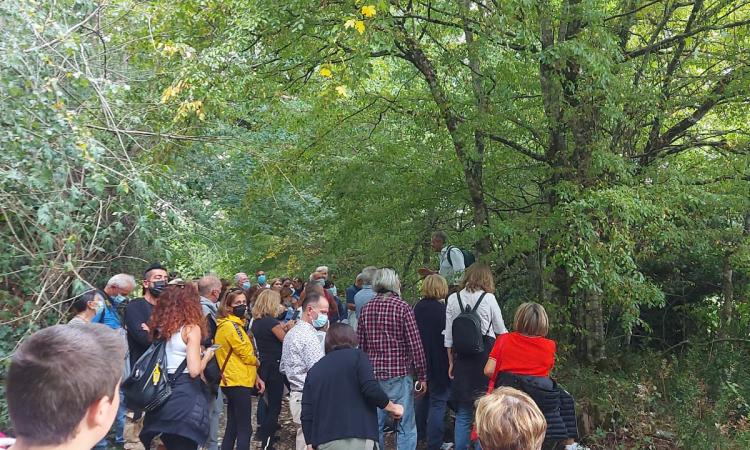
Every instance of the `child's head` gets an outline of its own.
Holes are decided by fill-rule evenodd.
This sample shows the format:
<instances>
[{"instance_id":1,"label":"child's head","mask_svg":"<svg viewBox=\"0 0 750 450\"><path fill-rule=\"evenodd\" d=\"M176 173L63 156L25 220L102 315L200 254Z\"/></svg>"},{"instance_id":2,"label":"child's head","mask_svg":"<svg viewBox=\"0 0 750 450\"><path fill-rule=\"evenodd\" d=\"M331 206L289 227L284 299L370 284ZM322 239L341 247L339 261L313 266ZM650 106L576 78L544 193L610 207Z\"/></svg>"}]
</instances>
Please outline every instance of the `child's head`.
<instances>
[{"instance_id":1,"label":"child's head","mask_svg":"<svg viewBox=\"0 0 750 450\"><path fill-rule=\"evenodd\" d=\"M548 317L545 310L541 305L534 302L528 302L520 305L515 312L514 323L514 330L528 336L546 336L548 332Z\"/></svg>"},{"instance_id":2,"label":"child's head","mask_svg":"<svg viewBox=\"0 0 750 450\"><path fill-rule=\"evenodd\" d=\"M538 407L528 395L518 390L508 387L500 387L478 401L475 418L477 435L483 450L541 450L546 430L546 421Z\"/></svg>"},{"instance_id":3,"label":"child's head","mask_svg":"<svg viewBox=\"0 0 750 450\"><path fill-rule=\"evenodd\" d=\"M46 446L53 447L65 445L69 447L90 448L105 436L114 420L119 404L119 383L122 377L125 353L125 346L120 335L105 325L97 324L58 325L40 330L24 340L12 357L7 376L6 392L9 415L18 439L28 446Z\"/></svg>"}]
</instances>

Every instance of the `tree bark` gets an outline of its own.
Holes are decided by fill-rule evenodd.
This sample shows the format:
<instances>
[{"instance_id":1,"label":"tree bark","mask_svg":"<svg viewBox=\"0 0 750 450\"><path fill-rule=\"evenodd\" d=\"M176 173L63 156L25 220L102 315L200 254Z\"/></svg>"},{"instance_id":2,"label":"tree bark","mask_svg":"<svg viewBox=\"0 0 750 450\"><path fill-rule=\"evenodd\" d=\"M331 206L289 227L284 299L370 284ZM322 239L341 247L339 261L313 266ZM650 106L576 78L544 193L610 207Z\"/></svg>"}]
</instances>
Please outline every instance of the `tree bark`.
<instances>
[{"instance_id":1,"label":"tree bark","mask_svg":"<svg viewBox=\"0 0 750 450\"><path fill-rule=\"evenodd\" d=\"M729 330L731 326L734 307L734 296L733 275L733 271L731 263L731 253L725 256L722 272L722 294L723 302L721 312L721 324L719 337L723 338L729 335Z\"/></svg>"},{"instance_id":2,"label":"tree bark","mask_svg":"<svg viewBox=\"0 0 750 450\"><path fill-rule=\"evenodd\" d=\"M475 246L478 259L489 253L492 249L489 233L488 211L483 186L483 158L471 158L472 142L482 147L475 147L476 155L483 156L484 150L483 139L477 140L475 135L464 128L459 117L453 110L443 87L440 83L434 66L415 39L411 37L403 26L399 25L399 33L403 41L402 51L407 59L419 70L428 86L432 97L439 110L452 142L457 158L462 165L464 177L472 204L473 220L476 227L481 227L484 231Z\"/></svg>"}]
</instances>

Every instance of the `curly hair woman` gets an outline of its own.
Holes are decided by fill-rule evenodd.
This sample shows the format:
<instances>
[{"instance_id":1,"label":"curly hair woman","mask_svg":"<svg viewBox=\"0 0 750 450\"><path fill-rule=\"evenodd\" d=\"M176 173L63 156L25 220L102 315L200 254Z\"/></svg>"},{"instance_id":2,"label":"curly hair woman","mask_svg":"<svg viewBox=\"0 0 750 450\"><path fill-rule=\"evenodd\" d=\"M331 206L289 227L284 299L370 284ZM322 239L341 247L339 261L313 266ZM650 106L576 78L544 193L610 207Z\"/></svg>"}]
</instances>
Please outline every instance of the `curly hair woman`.
<instances>
[{"instance_id":1,"label":"curly hair woman","mask_svg":"<svg viewBox=\"0 0 750 450\"><path fill-rule=\"evenodd\" d=\"M156 410L146 413L143 429L139 436L145 448L150 448L151 441L159 434L167 450L195 450L207 440L209 427L209 411L208 390L200 377L208 362L213 356L213 350L209 349L201 356L201 341L206 333L206 325L199 301L200 297L197 288L194 284L180 282L166 287L154 307L148 327L151 332L152 341L166 341L166 363L167 373L173 381L171 394L166 402Z\"/></svg>"}]
</instances>

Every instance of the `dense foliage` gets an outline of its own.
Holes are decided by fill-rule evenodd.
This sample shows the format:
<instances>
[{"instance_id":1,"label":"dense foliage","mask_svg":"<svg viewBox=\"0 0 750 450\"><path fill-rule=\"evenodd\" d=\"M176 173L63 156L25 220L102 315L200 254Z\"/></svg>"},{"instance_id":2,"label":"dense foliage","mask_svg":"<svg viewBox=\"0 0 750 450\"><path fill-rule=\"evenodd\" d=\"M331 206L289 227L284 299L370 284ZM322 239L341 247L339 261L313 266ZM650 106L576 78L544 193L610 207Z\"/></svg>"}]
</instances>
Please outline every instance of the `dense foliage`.
<instances>
[{"instance_id":1,"label":"dense foliage","mask_svg":"<svg viewBox=\"0 0 750 450\"><path fill-rule=\"evenodd\" d=\"M750 210L750 4L736 0L373 1L119 0L24 0L0 4L0 99L0 189L2 358L29 331L60 320L71 297L120 269L138 273L145 261L162 260L187 277L214 270L226 277L239 270L303 275L319 264L331 265L342 288L367 264L397 267L413 299L417 267L437 264L429 248L429 233L440 228L493 266L507 323L517 303L531 299L544 302L551 316L565 376L585 407L589 440L608 446L747 446L750 385L742 376L747 359Z\"/></svg>"}]
</instances>

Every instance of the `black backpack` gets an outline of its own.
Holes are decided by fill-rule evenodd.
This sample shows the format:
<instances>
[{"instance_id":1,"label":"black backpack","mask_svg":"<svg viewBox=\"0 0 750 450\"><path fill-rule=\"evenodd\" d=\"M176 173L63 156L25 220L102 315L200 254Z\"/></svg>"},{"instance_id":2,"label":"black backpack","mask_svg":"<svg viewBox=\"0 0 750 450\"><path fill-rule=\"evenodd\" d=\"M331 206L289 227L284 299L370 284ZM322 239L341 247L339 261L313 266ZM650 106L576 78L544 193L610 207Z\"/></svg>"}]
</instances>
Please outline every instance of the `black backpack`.
<instances>
[{"instance_id":1,"label":"black backpack","mask_svg":"<svg viewBox=\"0 0 750 450\"><path fill-rule=\"evenodd\" d=\"M463 256L464 260L464 265L466 269L476 261L474 254L470 251L458 248L461 252ZM452 267L452 263L450 255L452 249L458 247L453 246L449 246L447 250L447 258L448 262Z\"/></svg>"},{"instance_id":2,"label":"black backpack","mask_svg":"<svg viewBox=\"0 0 750 450\"><path fill-rule=\"evenodd\" d=\"M470 355L478 354L484 352L484 335L481 325L481 319L477 311L486 293L482 293L473 308L467 305L465 308L458 291L456 294L461 313L453 320L452 326L453 344L454 351L459 354Z\"/></svg>"},{"instance_id":3,"label":"black backpack","mask_svg":"<svg viewBox=\"0 0 750 450\"><path fill-rule=\"evenodd\" d=\"M134 365L128 378L123 382L122 387L127 407L134 411L152 411L165 403L171 394L172 386L176 377L183 372L187 364L187 358L182 362L173 375L170 376L167 372L166 341L160 340L153 343L137 361Z\"/></svg>"}]
</instances>

